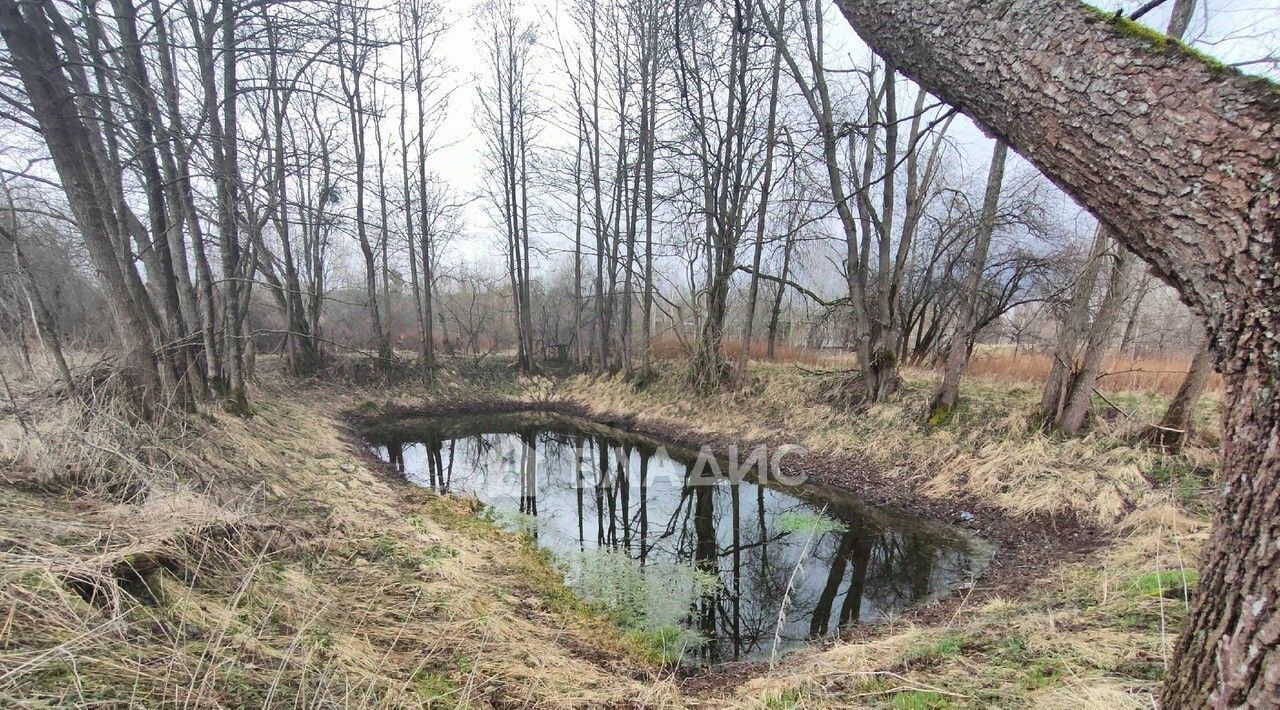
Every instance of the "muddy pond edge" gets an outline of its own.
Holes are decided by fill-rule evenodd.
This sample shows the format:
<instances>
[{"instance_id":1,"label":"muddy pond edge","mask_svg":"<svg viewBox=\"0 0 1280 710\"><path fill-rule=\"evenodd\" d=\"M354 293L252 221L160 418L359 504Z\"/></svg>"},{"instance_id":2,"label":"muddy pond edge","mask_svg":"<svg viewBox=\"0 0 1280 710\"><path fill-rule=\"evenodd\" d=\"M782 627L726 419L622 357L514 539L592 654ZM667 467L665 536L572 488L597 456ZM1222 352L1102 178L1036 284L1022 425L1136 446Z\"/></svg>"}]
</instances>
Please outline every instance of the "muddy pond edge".
<instances>
[{"instance_id":1,"label":"muddy pond edge","mask_svg":"<svg viewBox=\"0 0 1280 710\"><path fill-rule=\"evenodd\" d=\"M788 456L788 469L807 475L806 486L844 496L851 496L871 506L937 523L968 533L993 549L989 561L970 587L962 586L935 599L902 610L895 619L927 623L954 616L961 607L999 596L1021 596L1043 581L1043 573L1058 564L1080 561L1107 544L1106 532L1071 515L1016 517L966 494L943 500L929 497L915 488L915 480L884 478L871 463L849 456L833 456L818 451ZM720 457L731 447L777 446L785 443L778 437L740 438L704 433L677 421L644 419L631 414L598 411L573 400L526 400L511 398L463 398L447 402L412 405L367 401L338 413L347 446L373 469L405 485L413 485L366 446L364 432L402 418L540 413L572 417L697 450L704 446ZM767 663L741 662L680 671L681 682L689 691L700 694L751 679ZM814 649L844 641L872 639L888 626L881 622L855 624L834 640L813 642Z\"/></svg>"}]
</instances>

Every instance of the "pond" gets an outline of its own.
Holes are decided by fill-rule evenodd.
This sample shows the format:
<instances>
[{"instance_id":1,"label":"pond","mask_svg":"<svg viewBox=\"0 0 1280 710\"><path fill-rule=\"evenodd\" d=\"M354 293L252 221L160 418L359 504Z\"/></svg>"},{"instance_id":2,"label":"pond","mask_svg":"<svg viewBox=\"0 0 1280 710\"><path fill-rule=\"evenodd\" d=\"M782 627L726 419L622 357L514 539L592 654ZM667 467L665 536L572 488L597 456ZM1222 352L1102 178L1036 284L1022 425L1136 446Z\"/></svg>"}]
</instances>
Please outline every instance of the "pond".
<instances>
[{"instance_id":1,"label":"pond","mask_svg":"<svg viewBox=\"0 0 1280 710\"><path fill-rule=\"evenodd\" d=\"M808 641L831 636L853 623L874 619L953 591L979 574L991 555L988 546L961 530L866 505L853 498L792 481L786 474L787 449L743 452L732 461L576 418L528 412L512 414L406 418L380 424L365 433L371 449L416 484L480 499L497 522L529 534L535 544L550 551L565 570L567 584L583 597L607 610L623 624L657 642L664 657L693 664L767 660Z\"/></svg>"}]
</instances>

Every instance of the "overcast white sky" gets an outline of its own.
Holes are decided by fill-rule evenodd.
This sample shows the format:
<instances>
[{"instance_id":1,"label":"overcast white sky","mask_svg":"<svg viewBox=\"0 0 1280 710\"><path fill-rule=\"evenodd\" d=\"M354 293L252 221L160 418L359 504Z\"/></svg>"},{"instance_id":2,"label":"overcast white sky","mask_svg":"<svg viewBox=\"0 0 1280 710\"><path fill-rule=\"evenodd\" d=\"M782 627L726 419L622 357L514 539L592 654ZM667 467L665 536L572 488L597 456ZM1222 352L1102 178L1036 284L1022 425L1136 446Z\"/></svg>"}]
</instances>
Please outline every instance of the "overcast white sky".
<instances>
[{"instance_id":1,"label":"overcast white sky","mask_svg":"<svg viewBox=\"0 0 1280 710\"><path fill-rule=\"evenodd\" d=\"M451 185L461 198L478 195L484 176L481 153L483 147L475 112L475 74L483 70L474 16L475 0L443 0L451 27L440 48L453 66L453 86L448 116L440 128L437 139L439 147L432 168ZM1254 60L1264 56L1280 57L1280 0L1201 0L1186 39L1202 50L1230 63ZM569 23L556 20L562 16L561 0L526 0L525 10L538 24L541 41L538 78L542 93L548 97L567 91L557 55L557 33L571 33ZM485 203L480 199L466 207L463 232L451 252L470 261L496 259L497 241L491 238ZM974 174L984 174L991 144L974 125L962 116L952 128L952 138L961 146ZM866 57L867 50L835 10L828 8L829 57ZM1165 27L1173 0L1168 0L1165 5L1147 14L1141 21L1160 30ZM1124 8L1127 14L1143 4L1137 0L1115 1L1098 3L1106 10ZM554 144L565 141L549 128L541 135L544 142ZM1263 64L1242 67L1251 72L1269 71Z\"/></svg>"}]
</instances>

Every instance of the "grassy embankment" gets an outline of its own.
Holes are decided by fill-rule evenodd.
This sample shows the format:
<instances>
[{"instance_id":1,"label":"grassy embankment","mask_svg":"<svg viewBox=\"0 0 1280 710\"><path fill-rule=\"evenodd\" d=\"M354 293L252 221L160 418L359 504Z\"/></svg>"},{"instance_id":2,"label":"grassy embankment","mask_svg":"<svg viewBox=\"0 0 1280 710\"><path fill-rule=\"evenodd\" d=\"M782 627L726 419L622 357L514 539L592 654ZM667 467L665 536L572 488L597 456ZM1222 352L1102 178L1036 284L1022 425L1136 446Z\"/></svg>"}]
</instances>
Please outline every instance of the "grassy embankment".
<instances>
[{"instance_id":1,"label":"grassy embankment","mask_svg":"<svg viewBox=\"0 0 1280 710\"><path fill-rule=\"evenodd\" d=\"M651 679L644 648L571 596L545 557L521 539L477 518L468 502L439 497L388 475L351 445L338 415L367 401L374 391L336 384L302 386L270 379L254 389L254 416L242 419L210 407L163 428L132 425L109 406L84 414L40 400L21 401L36 436L22 438L15 418L5 417L0 463L0 704L217 707L574 706L618 703L638 699L661 705L676 696L674 682ZM453 396L472 396L472 390L455 381Z\"/></svg>"},{"instance_id":2,"label":"grassy embankment","mask_svg":"<svg viewBox=\"0 0 1280 710\"><path fill-rule=\"evenodd\" d=\"M917 425L931 375L914 373L901 400L857 414L823 403L832 377L789 366L753 365L751 385L738 393L696 401L683 392L680 366L665 362L648 382L578 376L561 383L450 373L429 402L411 385L390 389L332 382L303 386L269 377L255 389L256 414L244 420L210 409L160 428L131 425L108 405L84 413L35 393L17 398L36 436L22 437L16 419L5 417L0 443L0 697L40 703L93 701L144 706L485 705L592 705L631 702L654 705L965 707L1148 707L1184 607L1182 589L1205 529L1205 474L1214 458L1206 447L1171 458L1126 445L1127 437L1161 407L1158 395L1109 395L1126 412L1080 440L1060 441L1029 426L1034 389L974 380L964 389L965 403L948 427L930 434ZM694 696L646 661L646 647L574 600L543 557L522 541L473 516L471 506L407 486L369 463L348 440L340 416L347 410L475 398L572 402L609 415L627 414L717 435L751 439L780 434L807 447L868 460L905 488L941 498L961 491L1029 521L1068 514L1089 520L1113 542L1088 562L1064 564L1019 592L974 596L943 616L890 619L865 639L803 651L743 684L716 684Z\"/></svg>"}]
</instances>

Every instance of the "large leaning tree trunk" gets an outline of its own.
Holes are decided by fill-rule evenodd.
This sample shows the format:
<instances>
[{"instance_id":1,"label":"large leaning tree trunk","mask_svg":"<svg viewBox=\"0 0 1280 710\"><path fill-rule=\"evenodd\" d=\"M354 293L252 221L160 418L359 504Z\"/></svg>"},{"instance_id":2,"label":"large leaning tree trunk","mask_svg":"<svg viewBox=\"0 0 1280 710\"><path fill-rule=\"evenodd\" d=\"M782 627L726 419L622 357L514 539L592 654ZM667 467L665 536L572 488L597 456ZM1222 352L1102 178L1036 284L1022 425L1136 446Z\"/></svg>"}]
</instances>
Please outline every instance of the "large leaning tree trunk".
<instances>
[{"instance_id":1,"label":"large leaning tree trunk","mask_svg":"<svg viewBox=\"0 0 1280 710\"><path fill-rule=\"evenodd\" d=\"M1227 389L1220 505L1202 563L1202 575L1161 696L1165 708L1267 706L1280 696L1280 615L1275 614L1280 578L1280 164L1280 94L1274 84L1205 62L1170 40L1156 38L1071 0L837 0L856 32L904 73L964 111L1008 143L1082 203L1181 295L1203 320Z\"/></svg>"}]
</instances>

